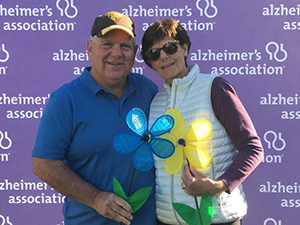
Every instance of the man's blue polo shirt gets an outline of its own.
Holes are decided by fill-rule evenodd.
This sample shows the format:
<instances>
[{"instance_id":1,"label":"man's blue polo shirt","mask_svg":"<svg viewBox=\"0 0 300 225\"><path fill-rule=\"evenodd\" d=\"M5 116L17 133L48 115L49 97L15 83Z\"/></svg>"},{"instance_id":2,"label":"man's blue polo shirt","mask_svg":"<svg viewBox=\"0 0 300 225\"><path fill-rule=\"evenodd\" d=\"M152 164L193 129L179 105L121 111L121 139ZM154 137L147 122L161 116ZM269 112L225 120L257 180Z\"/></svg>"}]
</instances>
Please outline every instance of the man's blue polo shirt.
<instances>
[{"instance_id":1,"label":"man's blue polo shirt","mask_svg":"<svg viewBox=\"0 0 300 225\"><path fill-rule=\"evenodd\" d=\"M146 77L139 74L129 73L123 98L120 101L116 96L100 87L93 79L89 73L90 68L85 68L80 77L66 84L51 94L50 98L45 109L39 126L35 145L31 156L57 160L64 160L69 168L86 181L103 191L113 192L113 177L116 177L123 187L125 192L128 190L133 170L132 158L133 153L123 155L116 152L112 146L114 136L121 132L132 132L128 127L125 120L126 115L128 111L135 107L141 108L148 117L151 100L158 90L156 85ZM154 192L155 179L154 168L147 172L136 171L134 178L131 194L143 187L153 186L151 195L146 202L137 212L133 214L132 225L154 225L156 216L155 213ZM63 209L63 213L65 217L65 224L112 225L118 223L101 216L93 209L83 204L66 197Z\"/></svg>"}]
</instances>

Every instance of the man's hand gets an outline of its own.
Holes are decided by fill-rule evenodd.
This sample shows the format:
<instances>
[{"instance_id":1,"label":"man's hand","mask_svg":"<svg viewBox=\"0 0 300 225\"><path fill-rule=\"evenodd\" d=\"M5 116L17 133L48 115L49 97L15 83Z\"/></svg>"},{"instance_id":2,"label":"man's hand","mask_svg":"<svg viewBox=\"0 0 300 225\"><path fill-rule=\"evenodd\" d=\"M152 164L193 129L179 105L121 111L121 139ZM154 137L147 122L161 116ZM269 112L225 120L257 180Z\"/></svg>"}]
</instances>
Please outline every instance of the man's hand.
<instances>
[{"instance_id":1,"label":"man's hand","mask_svg":"<svg viewBox=\"0 0 300 225\"><path fill-rule=\"evenodd\" d=\"M47 183L57 191L66 196L89 206L95 209L99 213L103 216L114 220L118 222L121 222L126 225L130 225L130 220L132 220L132 209L128 203L124 200L113 193L105 192L98 189L89 183L85 181L72 171L60 160L53 160L33 157L33 172L41 179Z\"/></svg>"},{"instance_id":2,"label":"man's hand","mask_svg":"<svg viewBox=\"0 0 300 225\"><path fill-rule=\"evenodd\" d=\"M189 169L189 166L187 165L183 168L182 177L182 185L184 189L185 193L194 197L201 196L206 192L207 192L212 196L219 194L223 192L228 189L226 185L223 181L219 180L214 181L210 179L206 176L200 172L194 167L191 164Z\"/></svg>"},{"instance_id":3,"label":"man's hand","mask_svg":"<svg viewBox=\"0 0 300 225\"><path fill-rule=\"evenodd\" d=\"M105 192L100 192L96 195L95 200L94 209L100 214L103 216L116 221L121 222L126 225L129 225L131 220L133 219L131 206L124 200L113 193Z\"/></svg>"}]
</instances>

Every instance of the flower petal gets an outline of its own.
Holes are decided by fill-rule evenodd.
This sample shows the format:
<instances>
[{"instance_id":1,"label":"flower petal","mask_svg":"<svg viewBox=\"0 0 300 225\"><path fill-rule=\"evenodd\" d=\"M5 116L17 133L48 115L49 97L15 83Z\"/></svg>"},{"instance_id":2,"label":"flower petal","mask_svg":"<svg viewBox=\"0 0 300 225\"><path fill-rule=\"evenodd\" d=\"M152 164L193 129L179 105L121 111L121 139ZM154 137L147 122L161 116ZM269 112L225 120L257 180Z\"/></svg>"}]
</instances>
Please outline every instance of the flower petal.
<instances>
[{"instance_id":1,"label":"flower petal","mask_svg":"<svg viewBox=\"0 0 300 225\"><path fill-rule=\"evenodd\" d=\"M161 158L167 158L171 156L174 152L175 151L175 147L171 141L157 137L156 138L152 138L150 142L151 147L154 154Z\"/></svg>"},{"instance_id":2,"label":"flower petal","mask_svg":"<svg viewBox=\"0 0 300 225\"><path fill-rule=\"evenodd\" d=\"M146 132L147 132L147 121L145 113L139 108L133 108L127 113L126 120L127 124L130 128L133 131L137 134L141 136Z\"/></svg>"},{"instance_id":3,"label":"flower petal","mask_svg":"<svg viewBox=\"0 0 300 225\"><path fill-rule=\"evenodd\" d=\"M210 135L212 129L210 124L207 120L201 119L192 123L189 127L187 131L184 136L188 142L195 142L200 141L206 138Z\"/></svg>"},{"instance_id":4,"label":"flower petal","mask_svg":"<svg viewBox=\"0 0 300 225\"><path fill-rule=\"evenodd\" d=\"M209 157L207 153L202 149L196 146L189 144L188 144L184 147L184 151L187 158L192 165L197 168L202 169L206 167L209 163Z\"/></svg>"},{"instance_id":5,"label":"flower petal","mask_svg":"<svg viewBox=\"0 0 300 225\"><path fill-rule=\"evenodd\" d=\"M175 147L177 144L177 137L176 137L173 135L169 133L165 133L167 134L164 134L158 137L171 141Z\"/></svg>"},{"instance_id":6,"label":"flower petal","mask_svg":"<svg viewBox=\"0 0 300 225\"><path fill-rule=\"evenodd\" d=\"M184 120L182 115L178 110L174 109L170 109L168 110L164 113L170 115L174 118L175 122L173 129L171 131L177 138L184 135Z\"/></svg>"},{"instance_id":7,"label":"flower petal","mask_svg":"<svg viewBox=\"0 0 300 225\"><path fill-rule=\"evenodd\" d=\"M114 150L121 154L126 154L133 151L137 148L142 144L141 137L136 134L132 133L119 133L114 137L113 144Z\"/></svg>"},{"instance_id":8,"label":"flower petal","mask_svg":"<svg viewBox=\"0 0 300 225\"><path fill-rule=\"evenodd\" d=\"M174 154L170 157L165 160L165 167L166 171L170 174L175 174L179 172L182 166L183 160L183 153L182 146L178 146L180 145L176 146Z\"/></svg>"},{"instance_id":9,"label":"flower petal","mask_svg":"<svg viewBox=\"0 0 300 225\"><path fill-rule=\"evenodd\" d=\"M174 120L172 116L168 115L164 115L160 117L153 123L153 124L149 131L149 133L153 136L159 136L164 134L168 132L173 128L174 124Z\"/></svg>"},{"instance_id":10,"label":"flower petal","mask_svg":"<svg viewBox=\"0 0 300 225\"><path fill-rule=\"evenodd\" d=\"M143 144L138 147L134 153L133 158L133 164L135 168L141 171L146 171L150 170L153 166L154 162L153 157L151 150L151 146L150 146L149 142L144 142Z\"/></svg>"}]
</instances>

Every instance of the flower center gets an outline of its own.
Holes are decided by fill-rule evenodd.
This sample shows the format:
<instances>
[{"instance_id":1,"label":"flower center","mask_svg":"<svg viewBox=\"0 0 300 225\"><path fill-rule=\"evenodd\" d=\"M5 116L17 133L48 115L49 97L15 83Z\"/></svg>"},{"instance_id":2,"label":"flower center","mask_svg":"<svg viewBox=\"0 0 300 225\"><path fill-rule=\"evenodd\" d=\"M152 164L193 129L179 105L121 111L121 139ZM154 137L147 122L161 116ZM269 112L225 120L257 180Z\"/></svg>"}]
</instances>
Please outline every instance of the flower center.
<instances>
[{"instance_id":1,"label":"flower center","mask_svg":"<svg viewBox=\"0 0 300 225\"><path fill-rule=\"evenodd\" d=\"M182 146L186 146L186 140L183 138L179 138L178 140L178 144Z\"/></svg>"},{"instance_id":2,"label":"flower center","mask_svg":"<svg viewBox=\"0 0 300 225\"><path fill-rule=\"evenodd\" d=\"M142 137L141 135L141 141L146 142L148 142L150 138L149 134L148 133L144 133Z\"/></svg>"}]
</instances>

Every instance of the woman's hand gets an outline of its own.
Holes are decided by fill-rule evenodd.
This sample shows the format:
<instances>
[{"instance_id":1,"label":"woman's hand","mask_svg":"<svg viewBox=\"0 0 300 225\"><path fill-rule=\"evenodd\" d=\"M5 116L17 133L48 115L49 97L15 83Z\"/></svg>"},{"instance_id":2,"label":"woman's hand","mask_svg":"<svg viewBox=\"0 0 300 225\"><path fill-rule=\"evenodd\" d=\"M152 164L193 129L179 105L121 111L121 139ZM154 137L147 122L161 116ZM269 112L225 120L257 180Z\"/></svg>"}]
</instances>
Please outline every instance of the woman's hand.
<instances>
[{"instance_id":1,"label":"woman's hand","mask_svg":"<svg viewBox=\"0 0 300 225\"><path fill-rule=\"evenodd\" d=\"M194 167L190 164L190 169L188 165L185 165L183 169L182 176L182 187L187 194L192 196L194 197L201 196L206 192L207 192L212 196L219 194L227 190L228 189L225 183L221 180L217 180L215 181L209 178L200 172Z\"/></svg>"}]
</instances>

